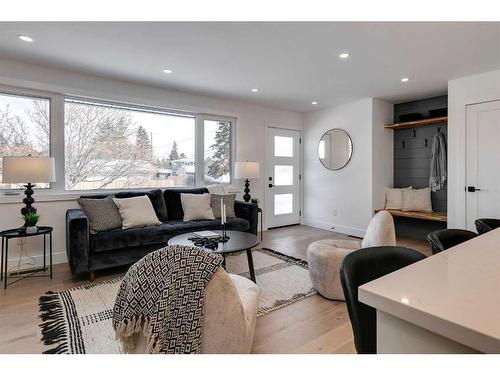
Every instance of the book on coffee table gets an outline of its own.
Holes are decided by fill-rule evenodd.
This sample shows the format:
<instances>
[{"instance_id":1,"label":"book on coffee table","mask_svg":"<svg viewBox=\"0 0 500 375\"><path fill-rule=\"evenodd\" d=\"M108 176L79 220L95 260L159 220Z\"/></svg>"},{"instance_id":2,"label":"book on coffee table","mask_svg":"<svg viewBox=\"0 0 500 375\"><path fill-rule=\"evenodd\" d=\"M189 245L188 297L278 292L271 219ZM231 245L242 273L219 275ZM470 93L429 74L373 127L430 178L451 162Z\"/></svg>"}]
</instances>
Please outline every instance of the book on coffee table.
<instances>
[{"instance_id":1,"label":"book on coffee table","mask_svg":"<svg viewBox=\"0 0 500 375\"><path fill-rule=\"evenodd\" d=\"M211 239L219 238L220 236L221 235L217 233L212 231L201 231L197 232L193 232L193 234L195 237Z\"/></svg>"}]
</instances>

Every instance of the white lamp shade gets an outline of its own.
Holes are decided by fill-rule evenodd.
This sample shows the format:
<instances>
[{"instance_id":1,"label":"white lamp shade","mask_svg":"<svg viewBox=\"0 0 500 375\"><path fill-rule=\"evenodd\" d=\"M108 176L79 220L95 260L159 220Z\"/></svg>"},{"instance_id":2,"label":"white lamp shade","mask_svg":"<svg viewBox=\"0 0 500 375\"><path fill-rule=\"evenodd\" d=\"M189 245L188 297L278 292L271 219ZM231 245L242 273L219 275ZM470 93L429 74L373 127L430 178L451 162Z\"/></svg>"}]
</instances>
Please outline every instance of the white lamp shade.
<instances>
[{"instance_id":1,"label":"white lamp shade","mask_svg":"<svg viewBox=\"0 0 500 375\"><path fill-rule=\"evenodd\" d=\"M14 156L3 156L3 164L2 183L46 183L55 181L55 163L53 157Z\"/></svg>"},{"instance_id":2,"label":"white lamp shade","mask_svg":"<svg viewBox=\"0 0 500 375\"><path fill-rule=\"evenodd\" d=\"M259 162L250 162L235 162L234 174L236 179L260 179L260 166Z\"/></svg>"}]
</instances>

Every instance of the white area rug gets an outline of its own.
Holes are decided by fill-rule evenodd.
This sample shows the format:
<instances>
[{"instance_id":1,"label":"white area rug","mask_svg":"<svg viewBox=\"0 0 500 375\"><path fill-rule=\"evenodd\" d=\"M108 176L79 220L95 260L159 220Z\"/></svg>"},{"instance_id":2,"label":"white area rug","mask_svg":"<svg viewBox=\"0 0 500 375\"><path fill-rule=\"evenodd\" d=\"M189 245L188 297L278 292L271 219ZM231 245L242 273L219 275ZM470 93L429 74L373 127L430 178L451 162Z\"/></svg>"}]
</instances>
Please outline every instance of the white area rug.
<instances>
[{"instance_id":1,"label":"white area rug","mask_svg":"<svg viewBox=\"0 0 500 375\"><path fill-rule=\"evenodd\" d=\"M55 293L49 292L40 298L40 310L42 342L49 347L44 353L99 354L115 354L120 352L119 344L114 338L114 331L111 324L112 310L119 287L121 283L121 278L95 283ZM257 283L261 290L258 317L316 293L309 276L306 262L282 254L268 249L253 250L253 257ZM227 272L249 277L246 254L243 252L235 255L228 256L226 260Z\"/></svg>"}]
</instances>

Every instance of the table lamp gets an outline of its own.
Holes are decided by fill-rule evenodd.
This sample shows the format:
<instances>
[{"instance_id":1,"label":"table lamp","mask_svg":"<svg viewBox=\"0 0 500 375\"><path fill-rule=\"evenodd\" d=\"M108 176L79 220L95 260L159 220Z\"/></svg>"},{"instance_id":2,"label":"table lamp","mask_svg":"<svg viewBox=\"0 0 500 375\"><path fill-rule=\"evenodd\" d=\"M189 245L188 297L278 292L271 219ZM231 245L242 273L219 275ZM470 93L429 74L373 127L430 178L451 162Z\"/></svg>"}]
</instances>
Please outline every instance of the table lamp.
<instances>
[{"instance_id":1,"label":"table lamp","mask_svg":"<svg viewBox=\"0 0 500 375\"><path fill-rule=\"evenodd\" d=\"M31 205L36 201L32 198L34 183L49 183L55 181L55 165L53 157L16 156L3 156L3 164L2 183L25 183L24 187L26 188L25 193L26 197L22 200L26 206L21 209L21 213L23 216L29 212L36 213L37 209Z\"/></svg>"},{"instance_id":2,"label":"table lamp","mask_svg":"<svg viewBox=\"0 0 500 375\"><path fill-rule=\"evenodd\" d=\"M235 162L234 174L236 179L245 179L245 186L243 198L248 203L251 199L249 185L249 179L260 179L260 166L259 162L252 162L246 161L244 162Z\"/></svg>"}]
</instances>

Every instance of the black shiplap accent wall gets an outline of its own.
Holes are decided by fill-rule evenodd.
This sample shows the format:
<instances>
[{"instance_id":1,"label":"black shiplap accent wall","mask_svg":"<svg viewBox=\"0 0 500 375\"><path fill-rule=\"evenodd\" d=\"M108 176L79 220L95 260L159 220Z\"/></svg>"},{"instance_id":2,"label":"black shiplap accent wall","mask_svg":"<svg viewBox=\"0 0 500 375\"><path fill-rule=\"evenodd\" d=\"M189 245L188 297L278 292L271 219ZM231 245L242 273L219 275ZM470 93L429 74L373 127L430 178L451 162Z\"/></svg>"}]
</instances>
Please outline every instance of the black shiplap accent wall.
<instances>
[{"instance_id":1,"label":"black shiplap accent wall","mask_svg":"<svg viewBox=\"0 0 500 375\"><path fill-rule=\"evenodd\" d=\"M403 114L412 113L421 113L425 117L429 117L428 111L441 108L447 108L447 95L433 97L417 100L409 102L401 103L394 105L394 122L396 123L400 122L399 115Z\"/></svg>"},{"instance_id":2,"label":"black shiplap accent wall","mask_svg":"<svg viewBox=\"0 0 500 375\"><path fill-rule=\"evenodd\" d=\"M394 130L394 187L403 187L412 186L415 188L423 188L429 186L430 158L432 139L439 127L447 141L447 123L435 125L415 128ZM394 121L399 123L399 115L409 113L417 112L423 114L427 118L429 110L447 107L447 95L413 101L394 105ZM437 212L447 212L447 185L444 188L437 192L431 192L432 200L433 210ZM427 146L424 144L427 138Z\"/></svg>"}]
</instances>

